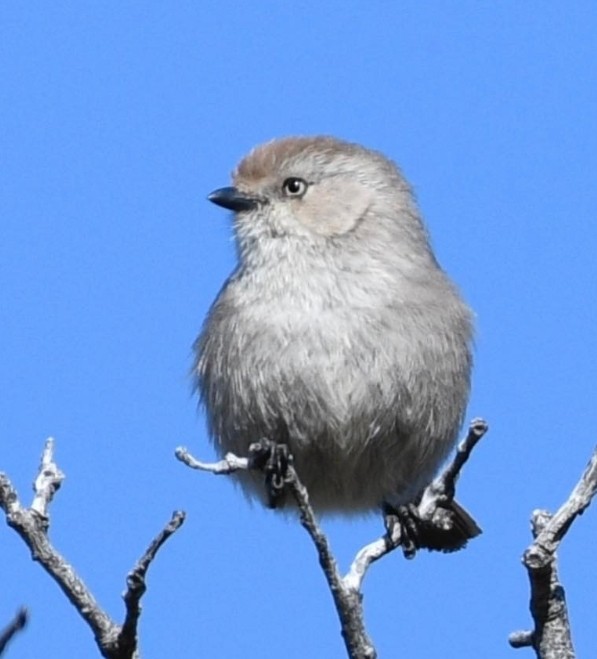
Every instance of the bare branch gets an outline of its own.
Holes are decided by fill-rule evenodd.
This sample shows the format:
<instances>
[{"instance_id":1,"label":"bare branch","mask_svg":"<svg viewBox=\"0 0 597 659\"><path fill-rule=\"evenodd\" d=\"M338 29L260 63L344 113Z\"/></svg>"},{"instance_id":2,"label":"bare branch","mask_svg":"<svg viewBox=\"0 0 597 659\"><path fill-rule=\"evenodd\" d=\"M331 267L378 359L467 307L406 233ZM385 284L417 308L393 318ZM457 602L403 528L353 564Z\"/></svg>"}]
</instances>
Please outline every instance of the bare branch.
<instances>
[{"instance_id":1,"label":"bare branch","mask_svg":"<svg viewBox=\"0 0 597 659\"><path fill-rule=\"evenodd\" d=\"M175 533L185 521L186 515L183 511L175 511L167 524L153 541L127 577L127 589L124 596L126 611L125 619L119 635L118 644L121 653L127 650L132 654L137 646L137 626L141 611L140 601L146 590L146 584L145 579L148 568L159 550L169 537Z\"/></svg>"},{"instance_id":2,"label":"bare branch","mask_svg":"<svg viewBox=\"0 0 597 659\"><path fill-rule=\"evenodd\" d=\"M286 465L285 472L282 476L283 485L290 490L298 508L301 523L310 536L317 551L320 563L332 594L341 625L342 632L348 655L352 659L376 659L376 651L365 629L361 588L366 571L372 563L401 545L403 540L399 532L386 535L362 548L357 554L347 575L342 578L327 539L320 527L309 501L308 493L294 469L291 455L280 463ZM487 430L487 422L476 418L471 424L467 436L458 448L456 455L446 469L426 490L416 511L429 528L436 524L442 532L450 530L455 518L454 511L449 509L451 504L478 530L473 520L454 502L455 484L461 470L475 446ZM223 460L213 463L207 463L197 460L183 448L176 449L176 457L189 467L219 475L227 475L239 470L261 470L267 472L277 461L271 457L280 446L267 440L250 445L248 457L241 457L228 453Z\"/></svg>"},{"instance_id":3,"label":"bare branch","mask_svg":"<svg viewBox=\"0 0 597 659\"><path fill-rule=\"evenodd\" d=\"M509 642L512 647L533 647L539 659L571 659L575 658L563 586L559 582L557 571L557 551L559 544L578 515L582 514L591 502L597 491L597 448L579 481L566 501L552 517L547 511L537 510L533 512L531 522L534 541L523 554L523 563L527 570L531 587L530 608L534 623L534 631L516 632L510 635Z\"/></svg>"},{"instance_id":4,"label":"bare branch","mask_svg":"<svg viewBox=\"0 0 597 659\"><path fill-rule=\"evenodd\" d=\"M34 484L35 491L33 503L36 507L27 508L22 506L10 481L5 474L0 474L0 506L5 511L8 525L18 533L30 549L33 560L38 562L55 581L91 628L99 645L114 636L116 625L99 606L92 594L75 572L73 568L52 545L47 536L50 521L48 507L53 495L57 491L64 476L53 462L54 443L52 439L48 439L44 448L39 472Z\"/></svg>"},{"instance_id":5,"label":"bare branch","mask_svg":"<svg viewBox=\"0 0 597 659\"><path fill-rule=\"evenodd\" d=\"M137 659L139 655L137 649L137 624L141 610L140 600L146 588L145 577L149 565L162 545L184 522L184 513L176 512L169 523L156 538L129 575L127 581L127 591L124 596L126 607L125 624L121 627L105 613L74 569L55 549L47 537L50 521L48 509L54 495L60 486L64 476L54 461L54 441L50 438L46 442L42 455L40 468L34 484L34 496L31 508L22 507L16 491L5 474L0 473L0 506L5 512L8 525L15 529L30 549L34 560L40 563L58 585L92 630L101 655L107 659Z\"/></svg>"},{"instance_id":6,"label":"bare branch","mask_svg":"<svg viewBox=\"0 0 597 659\"><path fill-rule=\"evenodd\" d=\"M456 483L462 469L468 460L474 448L487 431L489 427L484 419L476 418L471 422L467 435L458 446L453 459L444 470L425 490L419 505L419 513L423 519L431 520L440 502L453 501Z\"/></svg>"},{"instance_id":7,"label":"bare branch","mask_svg":"<svg viewBox=\"0 0 597 659\"><path fill-rule=\"evenodd\" d=\"M50 436L46 441L42 455L41 462L38 475L33 485L34 493L34 498L30 509L35 512L40 516L46 518L48 517L47 509L57 491L60 487L65 477L54 461L54 439Z\"/></svg>"},{"instance_id":8,"label":"bare branch","mask_svg":"<svg viewBox=\"0 0 597 659\"><path fill-rule=\"evenodd\" d=\"M290 489L298 507L301 523L309 534L316 548L320 562L332 594L340 620L342 633L350 659L376 659L376 652L366 633L364 625L361 594L345 586L326 537L319 527L313 510L310 504L307 491L300 481L290 458L286 472L283 476L284 483ZM180 461L192 468L210 472L216 475L226 475L239 470L262 470L266 462L263 455L274 444L265 440L251 445L249 458L244 458L228 453L223 460L213 463L205 463L191 456L185 448L176 448L175 455Z\"/></svg>"},{"instance_id":9,"label":"bare branch","mask_svg":"<svg viewBox=\"0 0 597 659\"><path fill-rule=\"evenodd\" d=\"M3 654L8 644L14 636L26 626L28 619L28 613L26 608L23 607L18 610L13 619L0 633L0 656Z\"/></svg>"},{"instance_id":10,"label":"bare branch","mask_svg":"<svg viewBox=\"0 0 597 659\"><path fill-rule=\"evenodd\" d=\"M387 534L366 545L358 551L352 563L348 572L343 579L345 585L355 591L361 591L363 580L370 565L395 549L400 546L400 539L395 543Z\"/></svg>"},{"instance_id":11,"label":"bare branch","mask_svg":"<svg viewBox=\"0 0 597 659\"><path fill-rule=\"evenodd\" d=\"M307 490L300 481L292 464L288 470L287 482L299 509L301 523L310 536L316 548L321 566L323 570L331 592L340 619L342 634L348 654L351 659L375 659L377 654L373 644L366 631L362 603L362 595L358 589L354 589L344 582L339 572L337 563L332 553L327 538L319 526L309 500Z\"/></svg>"},{"instance_id":12,"label":"bare branch","mask_svg":"<svg viewBox=\"0 0 597 659\"><path fill-rule=\"evenodd\" d=\"M424 491L419 504L416 508L416 512L421 519L436 525L442 530L446 530L445 525L452 524L452 518L445 515L445 511L454 502L455 486L461 470L466 463L472 451L488 429L487 423L481 419L474 419L471 423L466 437L459 445L453 459L444 470ZM360 591L366 573L370 565L392 551L401 546L403 540L398 527L391 535L387 534L365 546L357 553L348 572L344 578L345 585L355 590ZM461 509L458 505L459 514L467 514Z\"/></svg>"},{"instance_id":13,"label":"bare branch","mask_svg":"<svg viewBox=\"0 0 597 659\"><path fill-rule=\"evenodd\" d=\"M239 470L245 470L249 469L249 463L248 458L239 457L231 453L227 453L223 459L215 463L207 463L199 461L190 454L186 448L182 447L178 447L175 451L175 457L189 467L193 469L210 472L219 475L227 475Z\"/></svg>"}]
</instances>

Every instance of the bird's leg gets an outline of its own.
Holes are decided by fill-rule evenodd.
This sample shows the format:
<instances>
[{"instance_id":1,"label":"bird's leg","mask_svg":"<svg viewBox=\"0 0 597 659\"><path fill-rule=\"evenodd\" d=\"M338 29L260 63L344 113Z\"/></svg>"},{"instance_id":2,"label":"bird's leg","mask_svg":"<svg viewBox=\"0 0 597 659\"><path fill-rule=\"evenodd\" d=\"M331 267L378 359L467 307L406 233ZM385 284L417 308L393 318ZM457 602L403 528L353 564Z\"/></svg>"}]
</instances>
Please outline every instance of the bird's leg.
<instances>
[{"instance_id":1,"label":"bird's leg","mask_svg":"<svg viewBox=\"0 0 597 659\"><path fill-rule=\"evenodd\" d=\"M405 558L413 558L418 550L422 545L421 533L422 527L422 521L419 516L415 504L409 504L394 506L384 501L382 509L388 541L394 545L398 543L401 545Z\"/></svg>"},{"instance_id":2,"label":"bird's leg","mask_svg":"<svg viewBox=\"0 0 597 659\"><path fill-rule=\"evenodd\" d=\"M273 508L278 507L284 492L287 476L288 465L293 461L287 444L281 444L265 438L251 445L249 449L249 460L250 468L261 470L265 476L265 482L268 507Z\"/></svg>"}]
</instances>

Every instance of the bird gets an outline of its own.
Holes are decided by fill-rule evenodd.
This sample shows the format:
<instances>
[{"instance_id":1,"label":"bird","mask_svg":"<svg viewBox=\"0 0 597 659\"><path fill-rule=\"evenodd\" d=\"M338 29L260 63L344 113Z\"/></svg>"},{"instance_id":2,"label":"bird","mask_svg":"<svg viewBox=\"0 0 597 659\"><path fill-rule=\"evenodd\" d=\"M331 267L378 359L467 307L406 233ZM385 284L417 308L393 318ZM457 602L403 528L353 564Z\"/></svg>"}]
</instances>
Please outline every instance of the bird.
<instances>
[{"instance_id":1,"label":"bird","mask_svg":"<svg viewBox=\"0 0 597 659\"><path fill-rule=\"evenodd\" d=\"M208 432L218 453L246 455L251 445L264 439L287 447L297 473L308 492L311 505L318 514L357 514L380 510L395 510L418 499L454 446L468 402L472 364L473 313L437 261L411 187L396 164L380 152L330 136L294 136L275 139L255 147L236 167L231 185L209 193L208 200L230 211L238 261L213 303L194 346L193 378L207 417ZM283 494L273 502L259 473L238 471L236 478L249 498L288 512L293 503ZM459 547L480 531L472 519L454 502L457 531L444 539L446 551Z\"/></svg>"}]
</instances>

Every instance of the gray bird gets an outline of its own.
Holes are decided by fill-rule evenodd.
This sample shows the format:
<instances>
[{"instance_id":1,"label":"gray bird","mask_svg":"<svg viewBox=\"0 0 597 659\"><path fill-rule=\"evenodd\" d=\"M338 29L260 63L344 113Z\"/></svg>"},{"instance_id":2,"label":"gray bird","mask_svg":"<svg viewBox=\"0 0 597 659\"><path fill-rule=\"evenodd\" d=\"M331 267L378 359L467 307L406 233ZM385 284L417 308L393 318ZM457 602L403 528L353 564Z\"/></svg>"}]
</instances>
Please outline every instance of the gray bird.
<instances>
[{"instance_id":1,"label":"gray bird","mask_svg":"<svg viewBox=\"0 0 597 659\"><path fill-rule=\"evenodd\" d=\"M207 416L209 431L218 452L247 455L250 444L264 438L288 445L298 474L317 512L357 513L415 502L455 443L468 399L471 367L472 314L436 260L409 185L393 162L378 152L330 137L292 137L261 144L241 161L233 175L233 186L215 190L207 198L232 212L239 263L214 301L195 346L195 378ZM237 475L247 495L268 502L262 475L244 472ZM458 546L480 531L468 516L454 503L461 538L445 540Z\"/></svg>"}]
</instances>

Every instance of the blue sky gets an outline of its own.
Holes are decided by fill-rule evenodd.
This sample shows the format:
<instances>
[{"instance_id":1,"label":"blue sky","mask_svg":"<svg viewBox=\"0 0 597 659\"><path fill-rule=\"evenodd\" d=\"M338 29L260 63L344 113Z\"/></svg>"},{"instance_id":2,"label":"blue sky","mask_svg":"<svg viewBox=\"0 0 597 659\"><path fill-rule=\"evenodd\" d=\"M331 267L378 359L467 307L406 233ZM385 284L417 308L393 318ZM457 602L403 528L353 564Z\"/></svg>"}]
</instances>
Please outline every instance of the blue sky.
<instances>
[{"instance_id":1,"label":"blue sky","mask_svg":"<svg viewBox=\"0 0 597 659\"><path fill-rule=\"evenodd\" d=\"M211 190L226 184L235 162L256 143L287 134L332 134L382 150L400 164L416 191L442 265L451 273L477 314L476 369L468 415L488 418L491 428L461 479L458 498L474 513L485 533L465 551L452 555L423 554L408 563L397 552L371 568L365 584L365 617L381 657L507 657L507 633L529 625L527 579L519 558L529 541L529 514L534 508L559 506L577 480L597 441L597 294L597 5L593 2L292 2L108 2L3 3L0 9L0 392L0 468L8 472L26 503L45 437L56 436L59 464L68 476L52 507L51 537L112 616L121 620L125 574L175 508L186 509L189 518L151 567L140 630L145 657L344 657L338 622L310 541L297 524L248 504L228 481L186 469L173 458L174 447L183 443L204 459L213 457L188 379L192 344L210 303L235 261L228 216L204 199ZM10 647L9 659L97 656L92 635L54 583L33 563L17 534L5 527L0 533L0 623L24 603L31 609L31 625ZM594 562L595 509L576 522L559 552L578 655L589 656L595 647L597 569ZM379 519L328 520L323 523L344 570L358 548L381 532Z\"/></svg>"}]
</instances>

